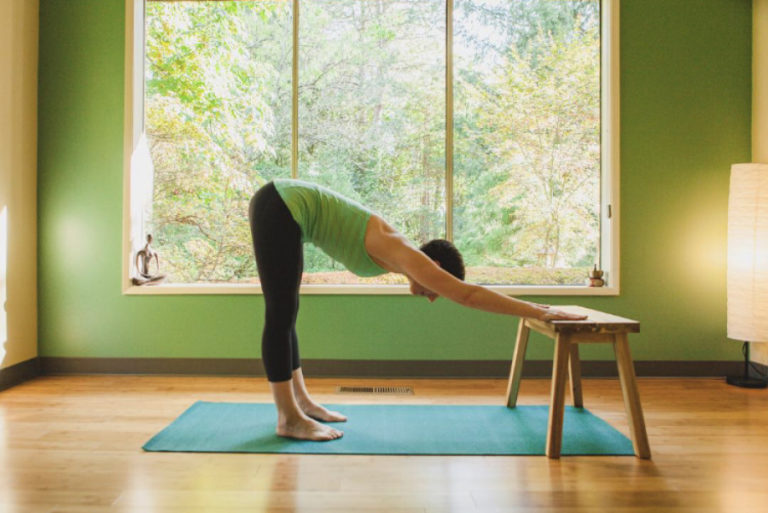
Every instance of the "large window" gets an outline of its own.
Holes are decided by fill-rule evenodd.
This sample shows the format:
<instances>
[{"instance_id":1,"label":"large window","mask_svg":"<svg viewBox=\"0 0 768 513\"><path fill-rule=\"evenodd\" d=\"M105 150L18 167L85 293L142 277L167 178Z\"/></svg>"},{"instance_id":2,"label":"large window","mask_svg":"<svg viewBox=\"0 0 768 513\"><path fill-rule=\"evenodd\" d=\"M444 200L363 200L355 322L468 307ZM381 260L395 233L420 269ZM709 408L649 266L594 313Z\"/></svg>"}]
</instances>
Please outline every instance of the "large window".
<instances>
[{"instance_id":1,"label":"large window","mask_svg":"<svg viewBox=\"0 0 768 513\"><path fill-rule=\"evenodd\" d=\"M135 252L151 232L168 284L258 283L247 221L247 204L254 190L275 177L295 177L325 185L370 207L417 244L438 236L453 240L465 255L469 281L500 286L556 286L581 289L594 264L607 270L609 285L617 285L613 204L615 138L611 131L615 96L606 70L610 53L606 13L614 2L595 0L259 0L210 1L146 0L142 12L134 12L132 116L128 247ZM358 279L315 248L306 245L304 284L404 284L402 276Z\"/></svg>"}]
</instances>

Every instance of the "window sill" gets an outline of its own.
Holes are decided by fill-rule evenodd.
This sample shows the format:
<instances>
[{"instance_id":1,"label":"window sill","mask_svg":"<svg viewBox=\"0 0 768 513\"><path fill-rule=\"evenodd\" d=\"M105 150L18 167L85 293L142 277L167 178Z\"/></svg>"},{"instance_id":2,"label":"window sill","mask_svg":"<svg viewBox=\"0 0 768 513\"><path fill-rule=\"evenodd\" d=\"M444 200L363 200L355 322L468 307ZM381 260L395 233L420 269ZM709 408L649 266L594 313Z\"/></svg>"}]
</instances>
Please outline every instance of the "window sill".
<instances>
[{"instance_id":1,"label":"window sill","mask_svg":"<svg viewBox=\"0 0 768 513\"><path fill-rule=\"evenodd\" d=\"M153 286L129 286L123 289L123 295L258 295L262 293L260 286L252 284L162 284ZM513 296L619 296L619 289L615 287L558 286L488 286L487 288L506 295ZM410 295L409 287L405 285L303 285L299 292L304 295Z\"/></svg>"}]
</instances>

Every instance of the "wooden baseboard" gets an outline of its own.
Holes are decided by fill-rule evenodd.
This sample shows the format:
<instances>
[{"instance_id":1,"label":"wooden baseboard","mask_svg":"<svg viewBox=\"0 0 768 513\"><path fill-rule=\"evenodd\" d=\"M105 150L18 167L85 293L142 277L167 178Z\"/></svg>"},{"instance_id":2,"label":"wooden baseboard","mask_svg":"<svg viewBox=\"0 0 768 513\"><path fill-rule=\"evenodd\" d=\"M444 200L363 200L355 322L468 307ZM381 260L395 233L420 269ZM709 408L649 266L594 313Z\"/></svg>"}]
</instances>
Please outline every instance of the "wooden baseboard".
<instances>
[{"instance_id":1,"label":"wooden baseboard","mask_svg":"<svg viewBox=\"0 0 768 513\"><path fill-rule=\"evenodd\" d=\"M41 374L39 358L33 358L28 360L0 369L0 391L10 388L40 375Z\"/></svg>"},{"instance_id":2,"label":"wooden baseboard","mask_svg":"<svg viewBox=\"0 0 768 513\"><path fill-rule=\"evenodd\" d=\"M180 375L231 375L264 376L262 361L257 359L141 358L90 358L40 357L39 362L41 374L157 374ZM510 361L469 360L342 360L308 359L301 363L306 376L315 377L440 378L507 378L510 367ZM635 361L635 368L637 376L656 377L713 377L739 374L743 372L743 364L738 361ZM582 375L586 377L617 377L616 363L610 360L602 361L582 361ZM523 377L551 377L552 362L548 360L531 360L524 362Z\"/></svg>"}]
</instances>

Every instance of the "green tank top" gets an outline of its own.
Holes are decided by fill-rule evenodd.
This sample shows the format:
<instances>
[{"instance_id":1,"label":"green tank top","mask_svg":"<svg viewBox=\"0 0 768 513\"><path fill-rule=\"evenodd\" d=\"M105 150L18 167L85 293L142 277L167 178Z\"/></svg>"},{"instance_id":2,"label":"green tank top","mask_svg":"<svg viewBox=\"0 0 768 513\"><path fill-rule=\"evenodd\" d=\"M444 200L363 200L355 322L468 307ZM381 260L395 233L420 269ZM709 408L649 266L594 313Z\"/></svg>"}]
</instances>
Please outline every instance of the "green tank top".
<instances>
[{"instance_id":1,"label":"green tank top","mask_svg":"<svg viewBox=\"0 0 768 513\"><path fill-rule=\"evenodd\" d=\"M367 225L372 212L358 203L321 186L299 180L285 179L276 179L272 182L302 231L302 242L310 242L358 276L376 276L387 272L374 262L366 251L364 241Z\"/></svg>"}]
</instances>

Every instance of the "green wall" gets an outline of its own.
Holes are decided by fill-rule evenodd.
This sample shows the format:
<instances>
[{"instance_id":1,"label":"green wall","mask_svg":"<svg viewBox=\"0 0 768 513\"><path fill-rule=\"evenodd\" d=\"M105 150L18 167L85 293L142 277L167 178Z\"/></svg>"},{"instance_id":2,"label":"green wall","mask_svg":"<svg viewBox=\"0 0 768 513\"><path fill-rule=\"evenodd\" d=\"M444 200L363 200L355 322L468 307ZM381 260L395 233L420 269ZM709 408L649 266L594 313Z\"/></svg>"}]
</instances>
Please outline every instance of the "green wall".
<instances>
[{"instance_id":1,"label":"green wall","mask_svg":"<svg viewBox=\"0 0 768 513\"><path fill-rule=\"evenodd\" d=\"M730 163L750 160L750 110L751 2L747 0L621 0L621 296L600 298L535 297L531 300L563 304L576 303L640 319L643 333L630 338L636 360L719 360L740 358L739 346L725 341L725 275L727 194ZM121 285L124 0L40 0L39 145L39 303L41 356L249 358L258 357L263 302L261 296L122 296ZM510 359L517 320L465 309L441 300L431 305L422 298L399 296L303 296L298 327L303 358L344 359ZM551 358L551 343L531 344L528 358ZM607 358L611 354L601 347L587 347L582 353L585 358Z\"/></svg>"}]
</instances>

